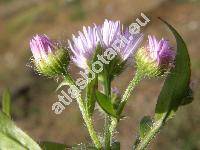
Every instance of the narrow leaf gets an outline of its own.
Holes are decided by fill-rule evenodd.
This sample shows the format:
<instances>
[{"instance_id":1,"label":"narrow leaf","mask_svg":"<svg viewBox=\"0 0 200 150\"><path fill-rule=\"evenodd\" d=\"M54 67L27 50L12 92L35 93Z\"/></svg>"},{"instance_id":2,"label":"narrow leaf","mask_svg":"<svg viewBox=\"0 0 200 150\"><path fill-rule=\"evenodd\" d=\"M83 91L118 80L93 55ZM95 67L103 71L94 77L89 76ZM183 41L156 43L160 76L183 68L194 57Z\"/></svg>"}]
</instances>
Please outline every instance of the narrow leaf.
<instances>
[{"instance_id":1,"label":"narrow leaf","mask_svg":"<svg viewBox=\"0 0 200 150\"><path fill-rule=\"evenodd\" d=\"M3 135L0 131L0 149L5 150L3 149L12 150L28 150L26 148L16 141L9 137L4 134Z\"/></svg>"},{"instance_id":2,"label":"narrow leaf","mask_svg":"<svg viewBox=\"0 0 200 150\"><path fill-rule=\"evenodd\" d=\"M172 32L174 35L176 39L177 45L176 60L175 67L171 69L171 70L165 81L163 88L159 95L155 111L156 115L155 116L156 120L158 120L162 118L165 118L170 115L171 112L176 111L183 100L187 95L189 87L190 77L191 72L190 69L190 61L188 51L185 43L181 37L175 29L165 21L161 19L169 28Z\"/></svg>"},{"instance_id":3,"label":"narrow leaf","mask_svg":"<svg viewBox=\"0 0 200 150\"><path fill-rule=\"evenodd\" d=\"M117 118L117 115L115 114L117 114L115 109L114 108L114 107L110 99L105 95L98 91L96 91L96 95L98 103L103 110L108 114L116 118Z\"/></svg>"},{"instance_id":4,"label":"narrow leaf","mask_svg":"<svg viewBox=\"0 0 200 150\"><path fill-rule=\"evenodd\" d=\"M43 150L65 150L71 148L63 144L51 142L43 141L45 142L41 142L40 145Z\"/></svg>"},{"instance_id":5,"label":"narrow leaf","mask_svg":"<svg viewBox=\"0 0 200 150\"><path fill-rule=\"evenodd\" d=\"M77 144L72 146L70 149L71 150L99 150L90 144L80 143L82 144Z\"/></svg>"},{"instance_id":6,"label":"narrow leaf","mask_svg":"<svg viewBox=\"0 0 200 150\"><path fill-rule=\"evenodd\" d=\"M178 108L180 106L187 100L188 103L188 96L191 97L191 92L189 87L190 77L191 72L190 69L190 61L187 48L185 43L181 37L175 29L165 21L160 18L169 28L172 32L176 39L177 47L176 56L175 67L172 68L169 73L165 80L164 84L158 98L155 110L154 122L153 125L149 131L144 134L140 135L144 137L143 138L137 139L134 145L134 149L139 150L141 150L145 149L150 142L160 130L163 125L164 125L166 121L174 115Z\"/></svg>"},{"instance_id":7,"label":"narrow leaf","mask_svg":"<svg viewBox=\"0 0 200 150\"><path fill-rule=\"evenodd\" d=\"M87 97L86 106L90 116L93 114L95 106L96 101L96 97L95 92L98 87L98 81L97 79L99 78L95 77L96 78L92 80L87 86L86 93L87 93Z\"/></svg>"},{"instance_id":8,"label":"narrow leaf","mask_svg":"<svg viewBox=\"0 0 200 150\"><path fill-rule=\"evenodd\" d=\"M34 141L20 129L17 127L15 125L8 117L7 115L6 115L2 112L0 112L0 149L7 149L24 150L28 150L26 149L35 150L41 150L41 149L38 144Z\"/></svg>"},{"instance_id":9,"label":"narrow leaf","mask_svg":"<svg viewBox=\"0 0 200 150\"><path fill-rule=\"evenodd\" d=\"M89 115L92 115L94 111L96 101L96 97L95 92L97 90L98 86L98 74L95 74L95 78L89 83L88 84L86 90L86 105ZM93 57L90 65L89 65L91 69L92 64L98 60L98 59L97 55L100 54L101 54L102 50L101 46L99 45L98 45L95 51L95 53ZM90 76L92 75L90 74L88 74L89 78L92 78Z\"/></svg>"},{"instance_id":10,"label":"narrow leaf","mask_svg":"<svg viewBox=\"0 0 200 150\"><path fill-rule=\"evenodd\" d=\"M11 106L11 103L10 105L11 101L11 95L9 90L7 89L3 92L2 103L2 110L10 119L11 114L10 116L11 110L10 112L11 108L10 110Z\"/></svg>"}]
</instances>

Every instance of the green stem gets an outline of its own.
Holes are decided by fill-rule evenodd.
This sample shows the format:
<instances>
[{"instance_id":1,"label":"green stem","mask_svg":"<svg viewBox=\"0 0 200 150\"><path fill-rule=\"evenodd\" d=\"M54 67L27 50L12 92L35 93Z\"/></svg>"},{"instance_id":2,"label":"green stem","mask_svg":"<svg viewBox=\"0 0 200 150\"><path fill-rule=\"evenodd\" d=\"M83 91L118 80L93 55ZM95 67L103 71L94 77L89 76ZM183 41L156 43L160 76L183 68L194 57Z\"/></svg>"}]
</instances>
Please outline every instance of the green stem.
<instances>
[{"instance_id":1,"label":"green stem","mask_svg":"<svg viewBox=\"0 0 200 150\"><path fill-rule=\"evenodd\" d=\"M102 149L102 147L98 137L94 129L91 117L90 116L87 112L85 108L85 106L82 99L79 97L78 96L77 101L79 106L80 112L81 110L82 115L87 127L89 133L91 138L94 143L96 147L96 148L101 149Z\"/></svg>"},{"instance_id":2,"label":"green stem","mask_svg":"<svg viewBox=\"0 0 200 150\"><path fill-rule=\"evenodd\" d=\"M113 135L117 126L118 120L117 118L112 117L111 120L111 124L109 129L110 131L111 137L113 137Z\"/></svg>"},{"instance_id":3,"label":"green stem","mask_svg":"<svg viewBox=\"0 0 200 150\"><path fill-rule=\"evenodd\" d=\"M110 117L107 115L105 115L105 119L104 132L104 146L106 150L110 150L110 146L111 136L109 128L110 128Z\"/></svg>"},{"instance_id":4,"label":"green stem","mask_svg":"<svg viewBox=\"0 0 200 150\"><path fill-rule=\"evenodd\" d=\"M83 117L83 119L86 125L90 136L94 144L97 149L102 149L102 145L101 144L98 136L97 135L97 134L94 129L93 125L92 120L89 114L86 110L84 103L84 102L81 97L80 94L76 99L79 106L79 108ZM69 84L74 85L76 86L74 82L74 81L68 73L64 78L65 78L65 79Z\"/></svg>"},{"instance_id":5,"label":"green stem","mask_svg":"<svg viewBox=\"0 0 200 150\"><path fill-rule=\"evenodd\" d=\"M151 129L144 138L140 140L138 144L136 145L135 146L134 150L144 150L146 148L153 138L155 138L156 134L159 133L159 132L161 129L165 124L168 116L171 111L170 110L164 114L160 119L154 122L153 127L151 127Z\"/></svg>"},{"instance_id":6,"label":"green stem","mask_svg":"<svg viewBox=\"0 0 200 150\"><path fill-rule=\"evenodd\" d=\"M163 125L163 121L158 121L154 123L154 125L147 135L142 139L141 140L139 144L137 145L136 146L135 150L144 150L150 142L160 130Z\"/></svg>"},{"instance_id":7,"label":"green stem","mask_svg":"<svg viewBox=\"0 0 200 150\"><path fill-rule=\"evenodd\" d=\"M126 103L127 103L128 99L131 94L131 93L137 84L141 81L143 77L143 73L140 71L136 71L134 78L130 82L126 90L125 91L124 96L123 94L122 99L118 109L118 112L117 112L119 116L121 114L124 108ZM111 137L112 137L117 126L117 123L120 121L117 119L112 117L111 120L111 124L110 129Z\"/></svg>"},{"instance_id":8,"label":"green stem","mask_svg":"<svg viewBox=\"0 0 200 150\"><path fill-rule=\"evenodd\" d=\"M111 149L110 146L111 140L110 125L111 121L110 117L106 114L105 113L105 118L104 133L104 145L106 150L110 150ZM104 81L103 79L104 85L104 94L110 98L111 96L111 81L105 72Z\"/></svg>"},{"instance_id":9,"label":"green stem","mask_svg":"<svg viewBox=\"0 0 200 150\"><path fill-rule=\"evenodd\" d=\"M120 115L122 112L126 103L127 103L129 96L130 98L131 93L137 84L141 81L143 77L143 73L142 72L137 70L134 77L130 83L129 84L126 90L125 91L124 96L123 94L122 99L118 109L118 114Z\"/></svg>"}]
</instances>

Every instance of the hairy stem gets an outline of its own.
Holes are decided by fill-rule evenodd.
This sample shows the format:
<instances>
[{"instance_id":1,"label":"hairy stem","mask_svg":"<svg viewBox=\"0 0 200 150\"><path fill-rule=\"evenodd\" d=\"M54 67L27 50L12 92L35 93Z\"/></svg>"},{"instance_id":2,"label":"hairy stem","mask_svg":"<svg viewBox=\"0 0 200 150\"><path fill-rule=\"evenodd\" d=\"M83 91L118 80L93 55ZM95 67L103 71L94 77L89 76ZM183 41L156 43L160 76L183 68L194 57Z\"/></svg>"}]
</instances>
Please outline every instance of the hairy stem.
<instances>
[{"instance_id":1,"label":"hairy stem","mask_svg":"<svg viewBox=\"0 0 200 150\"><path fill-rule=\"evenodd\" d=\"M131 93L137 84L142 80L143 76L142 72L140 71L136 71L134 78L132 80L129 84L126 90L125 91L124 96L123 94L122 99L118 109L118 114L120 115L122 112L126 103L127 103L129 96L130 98Z\"/></svg>"},{"instance_id":2,"label":"hairy stem","mask_svg":"<svg viewBox=\"0 0 200 150\"><path fill-rule=\"evenodd\" d=\"M98 137L94 129L91 117L90 118L89 112L88 114L85 108L85 106L82 99L79 97L78 96L77 101L79 106L80 112L81 110L82 115L87 127L89 133L92 140L96 147L96 148L101 149L102 149L102 147Z\"/></svg>"},{"instance_id":3,"label":"hairy stem","mask_svg":"<svg viewBox=\"0 0 200 150\"><path fill-rule=\"evenodd\" d=\"M126 103L127 103L129 96L130 98L131 93L137 84L142 80L143 76L143 75L141 71L136 71L134 78L131 80L126 90L125 91L124 96L123 94L121 102L118 108L118 112L117 112L119 116L121 114L124 108ZM112 117L111 120L111 124L110 128L111 138L117 126L117 123L120 121L117 119Z\"/></svg>"},{"instance_id":4,"label":"hairy stem","mask_svg":"<svg viewBox=\"0 0 200 150\"><path fill-rule=\"evenodd\" d=\"M102 145L101 144L98 136L94 129L93 123L91 117L88 112L87 110L86 112L86 106L85 108L84 102L81 97L81 95L79 95L76 99L79 106L79 108L81 112L82 116L87 128L90 136L94 144L97 149L102 149ZM74 81L68 73L64 78L65 78L65 79L69 84L70 85L76 86L74 82Z\"/></svg>"},{"instance_id":5,"label":"hairy stem","mask_svg":"<svg viewBox=\"0 0 200 150\"><path fill-rule=\"evenodd\" d=\"M146 136L142 139L141 140L137 146L136 144L136 148L135 146L134 150L144 150L150 142L160 130L163 125L163 121L156 121L153 126L152 128Z\"/></svg>"},{"instance_id":6,"label":"hairy stem","mask_svg":"<svg viewBox=\"0 0 200 150\"><path fill-rule=\"evenodd\" d=\"M105 118L104 131L104 145L106 150L110 150L111 141L111 137L110 128L111 120L109 116L110 115L105 114ZM105 72L104 81L103 80L104 84L104 94L110 98L111 97L110 93L111 95L111 81Z\"/></svg>"},{"instance_id":7,"label":"hairy stem","mask_svg":"<svg viewBox=\"0 0 200 150\"><path fill-rule=\"evenodd\" d=\"M110 150L110 146L111 136L109 129L110 127L110 117L107 115L105 115L105 119L104 132L104 146L106 150Z\"/></svg>"},{"instance_id":8,"label":"hairy stem","mask_svg":"<svg viewBox=\"0 0 200 150\"><path fill-rule=\"evenodd\" d=\"M117 118L112 117L111 120L111 124L109 129L110 131L111 137L113 137L113 135L117 126L118 120Z\"/></svg>"}]
</instances>

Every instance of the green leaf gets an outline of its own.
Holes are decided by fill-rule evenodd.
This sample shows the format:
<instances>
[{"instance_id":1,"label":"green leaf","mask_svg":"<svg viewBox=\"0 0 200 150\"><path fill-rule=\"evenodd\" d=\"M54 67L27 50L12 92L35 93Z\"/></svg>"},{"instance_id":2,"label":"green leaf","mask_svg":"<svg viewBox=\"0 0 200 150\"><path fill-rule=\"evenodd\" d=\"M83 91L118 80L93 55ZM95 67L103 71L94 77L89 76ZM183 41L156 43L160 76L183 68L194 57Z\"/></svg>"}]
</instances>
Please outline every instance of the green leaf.
<instances>
[{"instance_id":1,"label":"green leaf","mask_svg":"<svg viewBox=\"0 0 200 150\"><path fill-rule=\"evenodd\" d=\"M158 99L155 111L155 119L158 120L162 118L162 119L166 119L170 116L171 112L175 112L181 104L186 96L187 92L188 93L190 78L191 73L190 66L190 60L187 48L185 43L182 38L174 28L165 21L161 19L169 28L175 36L177 44L176 61L175 67L171 69L171 70L166 79L163 87L158 98Z\"/></svg>"},{"instance_id":2,"label":"green leaf","mask_svg":"<svg viewBox=\"0 0 200 150\"><path fill-rule=\"evenodd\" d=\"M96 93L97 101L100 106L107 114L112 116L116 118L117 118L117 114L116 110L115 110L113 105L110 99L105 95L98 91L96 91Z\"/></svg>"},{"instance_id":3,"label":"green leaf","mask_svg":"<svg viewBox=\"0 0 200 150\"><path fill-rule=\"evenodd\" d=\"M17 127L15 125L8 117L7 115L2 112L0 112L0 149L4 149L8 150L12 149L19 150L28 150L26 149L35 150L41 150L41 149L38 144L34 141L20 129Z\"/></svg>"},{"instance_id":4,"label":"green leaf","mask_svg":"<svg viewBox=\"0 0 200 150\"><path fill-rule=\"evenodd\" d=\"M160 18L163 22L167 25L174 35L176 39L177 45L176 60L175 67L171 68L171 69L168 75L165 80L164 84L158 98L155 110L154 122L151 128L147 129L147 132L143 132L146 134L141 133L141 136L143 136L143 138L137 139L134 145L134 149L138 150L142 150L145 149L150 142L160 130L164 125L166 121L174 115L178 108L180 106L187 101L188 103L188 97L191 97L191 91L189 87L190 77L191 72L190 69L190 61L187 48L185 43L181 37L175 29L165 21ZM144 119L147 120L149 119Z\"/></svg>"},{"instance_id":5,"label":"green leaf","mask_svg":"<svg viewBox=\"0 0 200 150\"><path fill-rule=\"evenodd\" d=\"M41 146L43 150L69 150L67 149L74 150L97 150L96 148L88 144L80 143L82 144L76 144L72 146L68 146L64 144L57 143L46 141L42 142L41 141L40 146Z\"/></svg>"},{"instance_id":6,"label":"green leaf","mask_svg":"<svg viewBox=\"0 0 200 150\"><path fill-rule=\"evenodd\" d=\"M12 149L21 150L27 150L27 149L17 142L11 138L5 135L0 132L0 149L4 150L2 149L14 150Z\"/></svg>"},{"instance_id":7,"label":"green leaf","mask_svg":"<svg viewBox=\"0 0 200 150\"><path fill-rule=\"evenodd\" d=\"M181 105L185 105L190 104L193 100L194 96L193 98L193 92L191 88L189 88L187 92L185 97L183 99L181 103Z\"/></svg>"},{"instance_id":8,"label":"green leaf","mask_svg":"<svg viewBox=\"0 0 200 150\"><path fill-rule=\"evenodd\" d=\"M89 83L88 84L86 88L86 107L88 112L90 116L93 114L95 106L96 101L96 97L95 92L98 88L98 74L95 74L95 78ZM89 64L89 65L91 69L92 64L98 60L98 59L97 55L100 54L101 54L102 50L101 46L99 45L98 45L95 51L95 53L92 59L91 64ZM90 74L88 75L89 77L90 79Z\"/></svg>"},{"instance_id":9,"label":"green leaf","mask_svg":"<svg viewBox=\"0 0 200 150\"><path fill-rule=\"evenodd\" d=\"M11 114L10 116L11 111L10 110L11 106L10 102L11 104L10 100L11 102L11 95L9 90L7 89L3 92L2 103L2 110L10 119Z\"/></svg>"},{"instance_id":10,"label":"green leaf","mask_svg":"<svg viewBox=\"0 0 200 150\"><path fill-rule=\"evenodd\" d=\"M153 120L148 116L144 116L146 117L143 117L140 123L140 131L139 129L140 133L140 138L144 138L146 135L147 134L148 134L151 129L153 125Z\"/></svg>"},{"instance_id":11,"label":"green leaf","mask_svg":"<svg viewBox=\"0 0 200 150\"><path fill-rule=\"evenodd\" d=\"M87 85L86 94L87 94L86 97L87 97L86 100L86 107L90 116L93 114L95 106L96 101L96 97L95 92L97 90L98 86L98 79L96 76L95 79L94 79Z\"/></svg>"},{"instance_id":12,"label":"green leaf","mask_svg":"<svg viewBox=\"0 0 200 150\"><path fill-rule=\"evenodd\" d=\"M45 142L41 142L40 145L41 146L43 150L65 150L71 148L67 146L66 145L52 142L44 141Z\"/></svg>"},{"instance_id":13,"label":"green leaf","mask_svg":"<svg viewBox=\"0 0 200 150\"><path fill-rule=\"evenodd\" d=\"M73 150L99 150L93 146L89 145L91 144L80 143L82 144L77 144L72 146L70 149Z\"/></svg>"}]
</instances>

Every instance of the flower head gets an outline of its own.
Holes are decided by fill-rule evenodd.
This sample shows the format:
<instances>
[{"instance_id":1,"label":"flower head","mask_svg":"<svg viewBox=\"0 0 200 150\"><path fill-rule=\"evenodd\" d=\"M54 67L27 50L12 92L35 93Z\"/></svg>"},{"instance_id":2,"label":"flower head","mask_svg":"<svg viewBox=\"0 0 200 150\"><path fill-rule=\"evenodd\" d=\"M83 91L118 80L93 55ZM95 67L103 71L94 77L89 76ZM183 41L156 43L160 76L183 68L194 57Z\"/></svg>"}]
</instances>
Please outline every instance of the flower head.
<instances>
[{"instance_id":1,"label":"flower head","mask_svg":"<svg viewBox=\"0 0 200 150\"><path fill-rule=\"evenodd\" d=\"M166 70L170 68L170 64L174 61L175 57L175 51L173 51L173 49L170 45L168 40L162 39L159 41L157 40L155 36L148 36L148 45L139 49L136 55L136 59L137 67L140 68L144 68L142 69L147 71L145 72L149 75L147 76L155 76L163 74Z\"/></svg>"},{"instance_id":2,"label":"flower head","mask_svg":"<svg viewBox=\"0 0 200 150\"><path fill-rule=\"evenodd\" d=\"M121 25L120 21L115 21L105 20L101 28L97 28L99 29L98 33L100 33L99 35L100 41L102 45L103 48L107 48L114 47L117 52L122 60L123 61L127 60L128 57L132 55L131 54L135 52L136 48L137 49L143 38L143 36L142 34L138 34L132 35L129 31L127 27L125 31L123 29L123 25Z\"/></svg>"},{"instance_id":3,"label":"flower head","mask_svg":"<svg viewBox=\"0 0 200 150\"><path fill-rule=\"evenodd\" d=\"M120 21L114 21L108 20L106 19L103 24L104 25L100 26L101 27L97 29L100 31L98 31L102 46L104 47L102 48L106 48L111 47L111 46L115 40L117 40L121 34L122 30L122 25L121 27Z\"/></svg>"},{"instance_id":4,"label":"flower head","mask_svg":"<svg viewBox=\"0 0 200 150\"><path fill-rule=\"evenodd\" d=\"M35 62L39 62L41 59L45 59L46 60L47 58L49 53L52 53L53 49L54 51L54 46L51 40L45 35L37 35L33 37L34 38L30 40L30 46Z\"/></svg>"},{"instance_id":5,"label":"flower head","mask_svg":"<svg viewBox=\"0 0 200 150\"><path fill-rule=\"evenodd\" d=\"M33 61L37 71L42 74L48 76L53 76L61 74L66 72L67 66L69 62L69 56L67 52L64 48L52 41L45 35L36 35L30 41L30 46L33 56L34 60Z\"/></svg>"},{"instance_id":6,"label":"flower head","mask_svg":"<svg viewBox=\"0 0 200 150\"><path fill-rule=\"evenodd\" d=\"M175 52L174 52L172 47L170 45L168 40L162 39L159 41L158 42L155 36L148 36L149 46L149 50L150 56L152 60L156 60L158 65L168 67L169 64L174 60L175 56Z\"/></svg>"},{"instance_id":7,"label":"flower head","mask_svg":"<svg viewBox=\"0 0 200 150\"><path fill-rule=\"evenodd\" d=\"M102 25L98 26L94 24L94 26L92 27L83 27L83 32L79 32L79 34L76 38L73 34L72 41L73 42L69 41L69 47L73 53L74 55L72 59L80 68L87 69L89 68L88 64L90 63L96 52L97 47L100 46L103 51L104 51L108 48L114 47L113 46L117 40L118 48L117 50L115 49L121 62L120 63L124 62L137 48L142 39L142 35L136 35L131 37L133 38L129 38L130 34L127 29L124 33L123 28L119 21L114 21L108 20L106 19ZM126 41L125 43L122 37L127 40Z\"/></svg>"},{"instance_id":8,"label":"flower head","mask_svg":"<svg viewBox=\"0 0 200 150\"><path fill-rule=\"evenodd\" d=\"M83 32L80 32L79 30L79 34L76 38L73 34L72 41L68 41L69 45L69 47L74 55L72 58L72 59L77 66L84 69L88 68L88 61L92 59L92 57L94 54L98 44L99 44L99 37L97 33L97 26L91 27L87 27L87 29L84 25L83 30Z\"/></svg>"}]
</instances>

